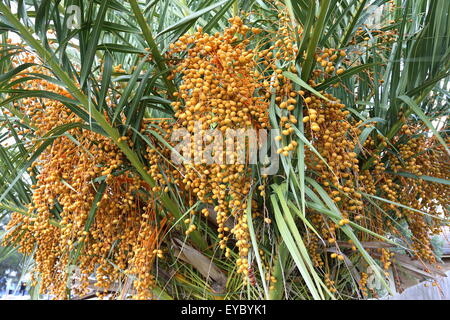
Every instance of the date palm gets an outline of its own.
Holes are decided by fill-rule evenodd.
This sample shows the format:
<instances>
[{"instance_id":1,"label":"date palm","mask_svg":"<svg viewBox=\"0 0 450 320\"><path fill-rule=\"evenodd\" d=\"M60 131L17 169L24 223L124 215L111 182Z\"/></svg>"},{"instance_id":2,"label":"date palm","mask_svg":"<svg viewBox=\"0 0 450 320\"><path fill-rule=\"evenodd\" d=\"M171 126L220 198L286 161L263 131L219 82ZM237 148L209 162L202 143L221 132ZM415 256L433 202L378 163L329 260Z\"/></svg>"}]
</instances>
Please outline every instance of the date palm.
<instances>
[{"instance_id":1,"label":"date palm","mask_svg":"<svg viewBox=\"0 0 450 320\"><path fill-rule=\"evenodd\" d=\"M401 131L405 124L420 127L416 134L432 137L448 156L448 83L450 56L450 3L445 0L334 0L262 1L258 0L186 1L94 0L50 1L2 0L0 4L0 101L2 126L0 133L0 211L6 220L12 212L27 214L26 208L31 202L35 178L26 171L36 158L62 136L69 136L74 127L105 137L122 152L126 160L118 170L138 176L152 188L157 184L148 171L147 149L156 147L141 132L148 118L174 118L173 102L182 80L169 76L173 68L167 57L171 44L202 27L204 33L222 32L228 25L229 18L249 13L245 24L275 34L280 11L287 13L292 28L301 28L302 34L294 36L298 52L295 58L296 71L282 70L295 86L314 95L331 94L345 105L351 119L367 125L357 138L362 146L369 138L378 144L369 157L358 151L359 166L362 170L373 168L378 160L393 154L401 158L400 151L408 141ZM397 267L418 276L433 277L438 271L430 264L419 265L407 256L413 251L410 245L388 230L372 230L352 221L333 247L324 243L320 250L323 257L348 248L348 239L355 248L339 260L327 258L322 266L316 266L308 244L308 236L318 232L312 223L311 209L334 222L341 221L342 214L329 195L308 158L308 154L317 152L313 139L309 140L300 120L295 138L299 147L296 155L283 160L278 174L270 178L265 197L270 225L253 218L250 205L247 213L251 244L250 253L252 281L244 284L233 261L238 255L233 251L227 260L215 244L219 241L214 222L199 219L197 229L185 237L186 226L183 222L196 206L184 201L175 185L164 192L157 192L158 220L168 219L168 230L159 245L167 251L165 258L154 262L154 297L165 299L338 299L362 297L361 275L369 266L381 284L374 293L391 292L380 263L379 250L388 247L399 255ZM29 97L59 101L80 118L82 123L58 126L38 137L33 136L34 129L19 107ZM320 63L317 53L325 47L352 53L352 61L346 69L317 83L310 82ZM448 208L442 208L442 212L425 212L402 204L402 195L395 201L376 193L363 195L367 219L378 219L370 210L385 203L441 219L444 225ZM46 91L13 89L18 74L24 74L24 80L44 79L63 87L72 95L71 99ZM50 75L44 76L28 71L31 64L15 65L12 56L23 51L32 52ZM412 179L448 187L449 180L423 173L399 172L395 179ZM133 290L132 276L114 285L117 296L122 297ZM405 239L412 239L405 219L393 218L393 225ZM274 98L270 108L272 126L276 127L280 115L275 113ZM164 145L164 138L157 128L149 131L155 141ZM91 218L95 222L97 201L92 201ZM126 143L121 137L131 132L133 144ZM61 222L57 215L50 222L57 227ZM250 43L254 51L260 50L262 44ZM75 245L73 255L84 252ZM449 178L448 164L441 168ZM248 198L262 200L256 193ZM28 128L31 134L19 133ZM391 170L388 162L384 161L387 170ZM41 144L35 149L37 138ZM271 258L262 262L263 256Z\"/></svg>"}]
</instances>

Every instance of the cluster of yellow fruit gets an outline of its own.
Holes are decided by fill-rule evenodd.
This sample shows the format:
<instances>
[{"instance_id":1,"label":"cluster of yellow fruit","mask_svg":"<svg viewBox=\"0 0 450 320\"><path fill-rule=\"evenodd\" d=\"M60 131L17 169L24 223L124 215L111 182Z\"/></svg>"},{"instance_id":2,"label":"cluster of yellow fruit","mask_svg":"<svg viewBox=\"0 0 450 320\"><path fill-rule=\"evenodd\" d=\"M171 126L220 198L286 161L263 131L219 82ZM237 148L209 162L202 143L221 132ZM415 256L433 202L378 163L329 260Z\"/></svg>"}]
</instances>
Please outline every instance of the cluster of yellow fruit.
<instances>
[{"instance_id":1,"label":"cluster of yellow fruit","mask_svg":"<svg viewBox=\"0 0 450 320\"><path fill-rule=\"evenodd\" d=\"M27 98L16 102L15 106L27 120L28 128L22 131L24 141L30 139L33 143L31 152L38 150L45 134L60 126L73 124L74 127L55 139L52 145L43 151L28 170L34 182L32 200L25 213L14 213L8 225L9 233L4 241L11 243L18 241L21 251L28 254L33 252L36 265L35 271L39 274L41 293L50 293L60 299L66 298L68 278L77 279L73 293L82 295L88 292L89 277L94 274L96 278L95 286L106 292L117 280L125 277L120 269L137 278L134 284L135 298L150 298L153 280L151 274L152 262L162 252L158 251L160 235L164 222L157 223L155 217L156 208L153 199L149 199L142 191L149 188L137 175L119 172L125 158L110 139L92 131L83 129L75 124L83 122L60 101L47 99ZM15 78L20 82L13 89L43 90L71 98L66 90L44 79L20 81L26 75L20 74ZM36 62L34 55L24 52L14 62ZM51 76L44 68L33 66L28 71L45 76ZM67 266L75 264L79 267L73 275Z\"/></svg>"},{"instance_id":2,"label":"cluster of yellow fruit","mask_svg":"<svg viewBox=\"0 0 450 320\"><path fill-rule=\"evenodd\" d=\"M355 152L356 142L361 130L357 125L351 123L347 118L349 112L344 110L345 105L330 94L322 93L327 100L313 96L308 96L305 100L305 107L304 114L308 114L303 118L306 133L323 159L310 149L305 149L307 162L316 175L315 179L320 182L330 197L340 209L342 217L338 224L334 224L319 213L311 212L311 220L324 239L331 245L337 245L336 241L338 238L336 233L339 228L353 220L360 221L363 208L362 195L359 190L357 178L359 171L359 161ZM323 262L318 251L318 244L309 243L315 265L322 266ZM316 237L311 235L308 239L314 242L320 240ZM334 257L340 257L337 253Z\"/></svg>"},{"instance_id":3,"label":"cluster of yellow fruit","mask_svg":"<svg viewBox=\"0 0 450 320\"><path fill-rule=\"evenodd\" d=\"M282 135L275 138L283 144L277 152L284 157L295 156L293 152L297 147L294 129L298 126L297 113L297 104L302 103L304 107L302 111L305 133L325 162L309 148L305 148L307 165L315 172L315 176L341 211L342 218L337 225L321 214L311 211L311 219L322 237L340 252L332 254L332 258L344 259L337 240L342 238L338 229L352 221L380 234L385 234L387 226L398 235L398 229L390 224L391 213L398 219L406 214L413 236L414 249L419 256L433 262L434 258L429 239L429 230L436 231L439 223L427 223L423 214L402 208L392 203L380 202L373 206L363 198L363 193L375 195L406 206L429 212L437 212L439 207L448 205L448 187L441 184L397 177L386 172L386 168L418 174L415 153L428 168L433 162L445 163L445 152L435 143L431 147L430 142L435 140L422 136L423 144L411 153L406 154L417 141L413 139L402 147L401 155L402 160L392 155L383 164L376 151L374 138L369 136L362 147L359 142L362 131L374 124L353 120L340 100L325 92L319 97L307 91L295 90L293 83L283 74L283 70L297 72L293 62L298 51L293 42L293 31L287 26L289 20L284 13L280 13L280 31L273 35L274 46L262 46L253 51L244 49L251 38L259 33L258 29L246 27L239 18L231 18L232 27L225 30L223 34L208 35L200 31L190 36L184 36L171 47L171 55L188 53L179 60L171 79L176 79L181 74L181 89L176 95L179 99L174 104L176 123L164 126L165 132L184 127L190 132L194 132L195 120L203 123L202 131L217 127L224 132L229 128L268 127L267 112L270 97L274 96ZM240 255L238 262L240 272L247 274L248 233L245 214L246 201L245 196L254 182L250 177L252 171L245 165L229 165L185 164L182 169L171 171L176 178L172 182L160 174L160 158L155 150L149 150L149 159L153 166L149 172L159 181L161 187L173 182L188 192L191 205L197 201L213 204L218 214L218 232L221 239L220 246L228 251L229 232L236 237ZM331 49L319 49L316 54L318 68L313 71L309 84L315 86L329 77L343 74L349 61L345 50ZM323 266L320 238L313 235L307 235L307 244L316 266ZM363 157L374 156L373 166L360 173L359 149ZM441 169L436 165L431 171L435 177L447 179L448 171L443 163ZM237 221L232 230L223 224L231 217ZM383 265L387 268L391 265L388 254L382 254ZM405 188L415 187L413 194L405 197ZM389 142L379 135L375 139L381 139L381 144L386 148ZM370 235L361 232L360 240L370 240ZM194 158L198 145L188 151ZM260 186L261 196L265 195L264 186ZM281 61L285 61L282 68L276 66ZM210 214L206 208L202 210L205 215ZM407 159L406 166L399 163ZM255 71L262 66L263 72ZM352 251L357 250L352 243Z\"/></svg>"},{"instance_id":4,"label":"cluster of yellow fruit","mask_svg":"<svg viewBox=\"0 0 450 320\"><path fill-rule=\"evenodd\" d=\"M314 70L314 78L319 79L321 78L321 75L329 76L334 75L340 75L344 73L346 68L340 67L336 69L336 64L341 62L339 61L346 57L346 52L343 50L339 50L331 48L327 48L316 53L316 60L320 65L323 68Z\"/></svg>"},{"instance_id":5,"label":"cluster of yellow fruit","mask_svg":"<svg viewBox=\"0 0 450 320\"><path fill-rule=\"evenodd\" d=\"M216 212L220 248L225 249L225 256L230 256L230 249L228 245L230 234L234 236L240 257L237 261L239 273L248 274L247 254L250 246L246 212L249 194L253 183L252 174L245 155L244 162L238 161L241 149L248 147L248 142L241 144L237 143L233 152L225 151L224 145L235 142L227 133L231 130L265 128L269 126L268 113L268 102L266 98L255 95L265 78L257 72L254 51L247 48L252 36L260 33L259 29L246 27L238 16L229 20L231 26L220 33L212 35L202 32L201 28L193 34L180 37L178 41L170 45L171 50L169 54L171 61L179 61L173 58L180 54L186 54L174 67L172 78L182 77L179 91L174 94L178 99L172 105L175 112L173 123L164 122L159 125L167 138L178 129L186 129L193 138L180 151L181 155L189 157L193 161L185 162L179 167L173 170L171 162L166 162L166 171L171 173L169 179L161 174L162 159L161 152L148 148L149 172L159 184L160 189L167 188L168 183L172 182L178 185L186 193L191 205L199 201L205 206L200 210L203 215L208 216L211 208ZM207 145L212 151L213 163L208 162L203 153ZM211 129L219 130L226 139L219 138L212 133ZM193 219L188 219L189 226L186 234L194 230ZM167 148L162 147L164 154L170 158ZM195 134L200 135L202 139L195 139Z\"/></svg>"},{"instance_id":6,"label":"cluster of yellow fruit","mask_svg":"<svg viewBox=\"0 0 450 320\"><path fill-rule=\"evenodd\" d=\"M325 281L325 285L326 285L330 292L335 293L337 292L337 290L335 286L335 281L331 280L330 275L331 274L326 273L324 277Z\"/></svg>"},{"instance_id":7,"label":"cluster of yellow fruit","mask_svg":"<svg viewBox=\"0 0 450 320\"><path fill-rule=\"evenodd\" d=\"M328 241L330 245L337 245L336 240L342 237L336 234L341 226L352 221L380 234L391 232L409 242L400 232L394 220L405 218L412 233L412 247L416 255L427 262L436 262L429 234L440 232L446 215L450 197L450 189L448 185L420 178L424 175L448 181L450 177L448 166L449 156L437 139L423 134L413 135L414 128L405 125L403 131L390 142L395 144L398 139L406 136L408 140L400 145L398 154L388 152L382 162L382 156L376 156L376 144L373 137L368 138L362 147L362 153L368 157L374 156L373 166L361 172L355 149L360 133L368 124L361 126L360 122L351 123L346 121L342 106L332 96L327 96L333 103L319 102L327 110L323 111L317 106L319 113L326 112L325 123L326 129L317 133L310 127L315 146L328 165L324 164L315 153L308 151L309 163L313 164L319 180L331 198L339 208L344 218L338 224L330 223L322 214L312 213L312 221L319 231L321 236ZM312 243L307 243L316 266L323 266L319 248L319 239L311 236ZM386 199L386 201L366 200L362 197L364 193ZM382 262L386 269L391 265L387 254L383 251ZM370 240L367 234L360 233L360 240ZM381 146L386 147L387 143L383 137L379 136Z\"/></svg>"},{"instance_id":8,"label":"cluster of yellow fruit","mask_svg":"<svg viewBox=\"0 0 450 320\"><path fill-rule=\"evenodd\" d=\"M360 172L355 146L362 129L368 125L361 126L360 122L350 123L345 120L345 112L340 111L343 107L332 96L327 96L333 103L320 102L326 108L325 129L318 134L311 130L311 134L315 140L314 145L329 165L325 165L311 150L306 153L310 155L309 163L315 164L314 168L328 193L340 210L344 218L336 225L332 224L322 215L313 213L312 220L323 238L327 239L331 245L336 243L336 239L340 238L336 233L343 224L354 221L367 228L380 234L391 232L403 238L393 220L405 218L412 233L412 247L419 258L432 263L436 262L429 234L440 232L446 215L450 197L450 189L448 185L433 181L422 179L423 175L445 180L449 179L449 155L435 137L429 137L423 133L423 128L415 128L405 124L401 132L390 142L395 145L399 139L408 139L399 146L399 154L387 153L383 161L381 157L376 155L376 144L373 137L369 137L361 147L363 155L375 157L371 167ZM316 266L323 266L316 242L307 244L311 252ZM364 201L362 192L386 199L386 201ZM381 261L386 269L391 265L388 252L383 252ZM379 145L387 147L386 139L378 134ZM360 234L360 240L364 240L368 235Z\"/></svg>"},{"instance_id":9,"label":"cluster of yellow fruit","mask_svg":"<svg viewBox=\"0 0 450 320\"><path fill-rule=\"evenodd\" d=\"M305 147L305 161L308 172L325 190L343 215L337 224L323 214L308 208L307 215L319 234L305 233L307 246L316 267L324 267L322 239L335 248L330 257L342 262L345 258L338 241L347 238L339 232L342 226L355 222L368 229L384 235L388 231L400 235L391 220L405 218L413 234L413 246L418 256L430 262L435 262L429 236L430 232L437 232L442 221L439 216L429 219L422 212L434 215L450 204L450 189L448 185L422 179L423 175L449 180L449 156L437 140L422 133L424 129L407 125L389 142L382 136L369 135L362 145L359 140L364 129L374 125L353 120L340 100L328 93L314 94L306 90L299 90L283 71L297 72L295 64L298 52L294 38L303 32L299 29L292 30L288 13L280 11L277 32L265 31L261 39L256 39L263 30L245 25L240 17L229 18L230 27L211 35L202 30L182 36L170 46L167 58L173 71L168 77L180 83L173 105L174 119L144 123L142 131L156 147L147 147L148 172L157 183L152 189L136 175L119 171L126 159L111 139L77 125L83 121L62 103L56 100L30 98L22 100L14 105L24 116L22 135L36 150L40 145L40 139L51 130L62 125L73 125L34 161L29 171L34 180L32 201L26 213L13 213L7 242L19 241L22 252L30 253L35 250L36 270L40 275L42 290L63 299L66 295L67 280L71 275L65 266L78 263L80 278L79 294L86 292L91 274L96 273L96 286L107 290L115 281L125 279L120 270L138 279L134 282L135 298L149 299L154 281L151 270L154 259L163 257L159 247L166 220L157 221L155 214L159 209L155 197L158 192L167 192L174 186L180 199L192 207L199 204L185 221L188 235L196 229L196 213L207 217L214 211L220 247L230 258L233 242L238 249L237 272L247 277L252 269L247 257L251 246L247 212L249 206L254 218L265 212L256 200L248 197L253 189L258 189L264 204L266 177L254 172L246 157L244 162L238 161L241 149L248 150L250 141L240 144L231 154L224 151L225 142L210 130L215 129L226 135L229 130L270 128L269 108L273 102L281 133L276 139L279 145L277 153L288 159L295 158L298 145L296 133L303 125L305 134L316 150ZM317 50L315 58L319 65L313 72L308 84L314 87L327 78L344 75L348 53L341 49L323 48ZM172 133L183 129L191 135L189 142L178 151L192 160L177 165L172 162L172 149L155 136L155 132L176 148L177 142L171 142ZM15 84L17 89L45 90L70 98L70 93L44 79L34 79ZM406 136L408 140L399 144L399 153L379 152L378 147L388 148L388 143L394 145ZM391 264L391 253L383 248L380 258L386 270ZM24 52L14 63L36 62L34 56ZM270 273L268 258L260 252L268 272L266 276L273 284L276 280ZM375 158L367 169L361 170L360 159ZM365 201L364 194L385 198L389 201ZM335 293L335 283L326 272L326 285ZM360 285L366 295L367 274L363 274ZM31 67L34 73L50 75L41 67ZM359 240L371 240L367 233L359 233ZM212 163L205 158L205 148L211 151ZM114 68L116 73L124 71L120 65ZM264 222L270 224L270 218L265 216ZM357 249L349 242L353 253Z\"/></svg>"},{"instance_id":10,"label":"cluster of yellow fruit","mask_svg":"<svg viewBox=\"0 0 450 320\"><path fill-rule=\"evenodd\" d=\"M384 270L388 270L392 264L391 257L394 256L394 253L385 248L381 248L380 250L381 252L381 256L380 260L383 265Z\"/></svg>"},{"instance_id":11,"label":"cluster of yellow fruit","mask_svg":"<svg viewBox=\"0 0 450 320\"><path fill-rule=\"evenodd\" d=\"M368 278L369 278L367 273L363 272L361 274L361 278L359 282L359 286L361 291L364 296L368 296L368 291L367 284Z\"/></svg>"},{"instance_id":12,"label":"cluster of yellow fruit","mask_svg":"<svg viewBox=\"0 0 450 320\"><path fill-rule=\"evenodd\" d=\"M326 162L325 164L313 150L305 149L307 157L306 161L310 168L315 171L315 179L320 182L342 213L343 219L336 225L320 213L311 212L311 219L319 232L320 236L340 250L336 240L343 237L337 234L340 227L352 221L380 234L390 232L404 238L392 219L405 218L412 233L412 247L418 257L432 263L436 262L430 241L430 233L437 233L441 231L444 216L448 214L449 195L450 189L448 185L420 178L425 175L448 181L450 176L448 168L449 155L435 137L428 136L427 131L421 127L415 128L405 124L400 132L390 141L380 134L374 136L370 135L361 147L358 139L365 128L372 128L374 124L353 120L341 102L329 94L320 92L327 100L311 94L300 92L303 98L305 133ZM318 68L313 71L309 82L313 87L334 74L339 75L344 74L344 67L335 68L335 63L349 64L347 54L344 50L328 49L319 49L316 54ZM324 266L319 236L307 235L307 244L316 267ZM399 156L394 152L379 152L378 146L386 149L404 138L399 148ZM360 172L359 156L366 160L371 157L375 159L367 169ZM369 201L364 198L364 193L387 199L388 201ZM385 268L390 267L389 255L383 252L382 261ZM370 236L361 232L359 240L369 240ZM339 258L341 254L331 254L332 258ZM378 36L387 37L388 35L379 33ZM393 29L392 36L396 35Z\"/></svg>"},{"instance_id":13,"label":"cluster of yellow fruit","mask_svg":"<svg viewBox=\"0 0 450 320\"><path fill-rule=\"evenodd\" d=\"M398 147L398 155L390 152L385 158L384 163L380 160L375 160L373 170L364 170L360 178L368 193L375 194L392 202L378 203L378 209L373 210L380 214L384 211L397 218L405 218L412 233L412 239L414 251L420 258L432 263L436 262L429 235L439 233L448 213L447 209L450 203L450 186L439 182L427 179L429 177L445 180L450 178L449 162L450 156L437 139L433 136L429 137L426 130L416 125L404 124L399 134L390 142L395 145L401 139L405 140ZM397 228L388 219L385 226L379 225L380 230L389 227L393 233L398 233ZM367 148L373 152L375 142L368 140L366 144ZM381 225L385 219L380 219Z\"/></svg>"}]
</instances>

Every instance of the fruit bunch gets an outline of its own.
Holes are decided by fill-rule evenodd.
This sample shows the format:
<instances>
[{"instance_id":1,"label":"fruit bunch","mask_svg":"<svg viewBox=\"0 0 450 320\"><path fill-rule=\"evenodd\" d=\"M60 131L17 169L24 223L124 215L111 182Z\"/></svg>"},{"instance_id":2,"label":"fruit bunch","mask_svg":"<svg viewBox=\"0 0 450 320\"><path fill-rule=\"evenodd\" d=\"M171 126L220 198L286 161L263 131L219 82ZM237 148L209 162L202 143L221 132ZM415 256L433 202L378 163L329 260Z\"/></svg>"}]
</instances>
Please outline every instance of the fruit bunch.
<instances>
[{"instance_id":1,"label":"fruit bunch","mask_svg":"<svg viewBox=\"0 0 450 320\"><path fill-rule=\"evenodd\" d=\"M152 261L163 253L159 250L159 240L164 228L164 221L155 220L155 213L158 209L153 198L145 191L150 188L137 175L119 173L125 159L116 145L108 138L85 128L81 119L59 100L25 98L14 104L17 109L27 121L21 135L32 142L31 149L36 153L28 170L33 183L32 187L33 193L31 202L24 213L13 213L7 228L9 232L4 241L8 243L19 243L21 252L34 255L36 272L39 276L41 293L50 293L57 298L66 298L69 277L73 278L73 271L77 280L73 293L80 295L88 293L89 277L94 274L97 281L93 284L105 293L117 281L125 277L121 270L135 277L135 298L150 298L153 280L151 275ZM15 78L19 82L12 89L21 90L44 90L69 99L73 98L66 90L45 79L51 75L43 68L33 65L29 71L43 77L32 80L20 81L24 76L20 74ZM16 58L16 62L38 62L32 54L25 52ZM69 270L69 265L77 265L76 270ZM48 139L53 139L52 144L47 146ZM62 128L64 133L58 133Z\"/></svg>"}]
</instances>

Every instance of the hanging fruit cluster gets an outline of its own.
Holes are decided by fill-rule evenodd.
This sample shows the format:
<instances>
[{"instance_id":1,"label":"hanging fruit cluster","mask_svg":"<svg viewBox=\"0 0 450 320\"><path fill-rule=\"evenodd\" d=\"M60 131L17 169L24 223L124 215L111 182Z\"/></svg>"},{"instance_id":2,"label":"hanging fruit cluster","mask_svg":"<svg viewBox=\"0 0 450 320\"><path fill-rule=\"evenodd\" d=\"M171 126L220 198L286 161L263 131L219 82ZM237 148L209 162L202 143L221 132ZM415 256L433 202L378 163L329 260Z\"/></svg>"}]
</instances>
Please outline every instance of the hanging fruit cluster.
<instances>
[{"instance_id":1,"label":"hanging fruit cluster","mask_svg":"<svg viewBox=\"0 0 450 320\"><path fill-rule=\"evenodd\" d=\"M425 183L416 179L412 184L404 178L395 177L385 170L403 161L393 156L383 160L376 151L373 139L381 139L384 147L389 146L383 136L369 136L362 147L359 141L362 131L373 126L370 122L355 121L341 101L328 93L320 92L320 96L306 90L295 89L294 83L286 77L285 70L296 73L295 58L298 52L294 39L295 34L303 34L301 29L293 29L287 14L280 11L277 31L263 36L270 37L274 44L268 46L268 41L260 40L261 45L253 50L245 50L245 46L262 31L255 28L246 27L238 17L230 19L232 27L225 30L223 34L208 35L201 30L190 36L184 36L171 46L170 58L175 69L170 78L181 81L180 91L175 94L179 99L173 103L176 122L163 125L167 139L174 129L185 128L193 134L196 121L201 121L203 133L214 127L224 132L230 128L260 127L270 128L267 114L271 97L275 97L276 112L281 135L275 138L279 144L277 153L284 157L295 157L298 144L295 129L299 127L297 116L301 113L305 134L319 154L305 146L306 164L340 211L343 217L336 223L319 212L309 211L312 222L329 246L335 246L338 252L330 256L339 260L345 260L337 241L343 237L339 230L344 225L355 222L368 229L384 235L386 231L398 234L398 230L389 221L392 217L399 218L406 214L408 223L413 234L413 250L418 256L431 262L435 261L429 238L429 231L437 231L442 219L431 219L431 224L425 219L424 214L405 209L400 206L410 207L434 215L440 207L448 206L448 187L438 183ZM218 229L221 247L230 250L226 245L229 232L236 237L240 255L238 262L240 272L247 273L249 239L245 216L246 196L254 182L250 177L251 171L247 166L235 165L184 164L181 169L171 170L175 178L170 180L160 174L161 159L155 150L149 150L149 159L152 166L150 172L159 182L162 188L173 182L188 192L191 205L198 201L214 205L218 215ZM316 51L317 69L313 69L309 84L314 87L329 78L343 75L347 65L353 64L344 49L323 48ZM401 151L401 159L408 159L418 153L430 160L422 160L429 166L434 162L445 163L447 156L434 140L423 137L423 145L409 155ZM323 266L321 238L309 234L307 243L317 268ZM401 206L379 201L374 208L364 193L397 202ZM444 165L433 171L433 176L447 180L449 174ZM379 160L372 161L373 166L361 171L361 162L371 156ZM394 189L405 189L412 186L415 190L410 197L401 198L402 193ZM200 149L199 144L184 150L194 159ZM400 170L417 174L417 169L412 165L406 165ZM230 230L224 223L231 217L236 221L235 228ZM207 140L215 148L221 143L206 134ZM360 233L361 239L371 240L367 234ZM403 149L417 142L413 138ZM260 185L261 195L265 196L264 185ZM385 34L380 33L377 37L384 41ZM431 193L425 197L424 186ZM431 189L438 190L444 196L440 196ZM355 253L357 248L351 243L351 247ZM203 209L205 215L209 215L209 210ZM338 79L334 86L342 85ZM304 106L299 113L298 105ZM415 156L410 161L415 164Z\"/></svg>"},{"instance_id":2,"label":"hanging fruit cluster","mask_svg":"<svg viewBox=\"0 0 450 320\"><path fill-rule=\"evenodd\" d=\"M178 99L172 105L175 112L175 122L162 124L168 139L172 133L185 128L192 138L179 152L193 161L184 162L178 170L172 170L173 181L189 194L190 203L200 202L213 207L216 214L220 248L225 249L225 256L230 256L230 249L227 244L232 234L235 238L240 257L237 262L239 267L238 272L248 274L247 254L250 246L246 212L248 200L248 195L253 184L252 173L247 161L247 155L244 160L239 158L239 153L248 146L248 141L241 144L237 143L233 152L225 152L225 143L234 144L234 138L226 135L232 130L269 128L267 98L256 94L265 78L257 72L254 50L247 48L253 36L259 33L259 29L246 27L238 16L229 20L232 26L219 33L212 35L202 32L201 27L195 34L182 36L178 41L170 45L170 57L175 61L175 57L181 55L183 59L174 66L173 78L180 78L181 83L175 95ZM156 151L149 148L150 173L159 183L161 188L166 188L169 181L160 174L161 157ZM206 146L212 150L211 156L215 161L208 161L202 154ZM211 130L218 130L223 136L218 138ZM204 206L202 214L208 216L210 211ZM195 230L195 225L191 224L186 233ZM232 228L226 225L229 218L232 223ZM194 134L201 135L201 139L195 139Z\"/></svg>"},{"instance_id":3,"label":"hanging fruit cluster","mask_svg":"<svg viewBox=\"0 0 450 320\"><path fill-rule=\"evenodd\" d=\"M413 124L404 124L398 135L391 142L395 146L400 140L398 155L394 153L388 153L384 158L374 161L374 170L364 170L360 176L361 184L365 186L369 193L386 199L391 202L379 203L378 211L382 211L398 219L405 219L412 233L412 246L416 255L428 262L435 263L436 260L430 240L430 235L440 233L448 213L448 207L450 203L450 186L426 178L431 177L448 181L450 177L449 162L450 156L439 141L433 136L429 136L427 131ZM390 221L385 221L391 233L397 233L397 227ZM375 143L370 138L365 145L370 150L374 152ZM382 137L381 144L385 143ZM381 223L386 220L382 218ZM379 225L380 229L385 227Z\"/></svg>"},{"instance_id":4,"label":"hanging fruit cluster","mask_svg":"<svg viewBox=\"0 0 450 320\"><path fill-rule=\"evenodd\" d=\"M32 201L25 213L14 213L8 225L9 233L5 240L9 243L19 242L21 251L28 254L34 253L36 266L35 271L39 274L41 293L50 293L57 298L67 298L68 277L74 278L67 266L77 264L76 276L78 284L73 293L82 295L88 292L89 278L94 273L96 278L95 286L106 292L117 280L125 278L120 269L137 278L134 284L136 298L150 298L153 281L151 274L152 261L162 253L158 250L160 236L164 229L164 221L157 222L155 218L156 207L153 199L142 192L149 188L138 176L119 172L124 162L124 158L120 151L109 138L79 126L82 120L58 100L27 98L15 103L15 107L28 121L25 129L20 132L32 141L31 151L37 152L43 145L44 149L32 163L28 170L34 182ZM12 89L43 90L68 98L72 97L66 90L44 79L50 75L45 69L33 65L29 71L42 76L42 79L20 81L24 76L20 74L16 77L19 83ZM15 59L15 63L36 62L35 57L28 53L23 53ZM45 148L44 143L52 137L49 132L57 136L51 145ZM64 134L58 134L58 128L64 128Z\"/></svg>"}]
</instances>

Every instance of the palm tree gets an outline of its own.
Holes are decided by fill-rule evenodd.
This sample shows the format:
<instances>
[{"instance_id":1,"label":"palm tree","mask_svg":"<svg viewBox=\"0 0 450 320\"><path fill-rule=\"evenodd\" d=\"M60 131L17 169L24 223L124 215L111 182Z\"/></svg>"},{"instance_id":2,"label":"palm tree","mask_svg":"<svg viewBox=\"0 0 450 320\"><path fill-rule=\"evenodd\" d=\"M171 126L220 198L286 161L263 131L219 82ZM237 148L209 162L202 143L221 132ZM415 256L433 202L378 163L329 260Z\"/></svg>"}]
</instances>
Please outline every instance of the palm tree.
<instances>
[{"instance_id":1,"label":"palm tree","mask_svg":"<svg viewBox=\"0 0 450 320\"><path fill-rule=\"evenodd\" d=\"M120 298L143 291L139 297L169 299L338 299L376 297L392 291L388 276L398 279L400 271L431 279L440 273L429 235L447 223L449 184L448 118L450 2L443 0L401 0L195 1L84 0L52 1L2 0L0 4L1 70L0 209L15 221L5 244L31 254L39 271L34 283L63 299L82 293L66 289L81 278L80 272L99 275L90 288L105 290ZM281 95L274 85L276 77L294 93L292 130L278 142L295 145L282 159L278 173L264 178L259 165L246 166L244 175L253 183L243 199L244 207L228 229L245 224L248 234L245 268L238 269L244 253L231 235L225 252L218 248L223 227L217 220L216 202L195 196L180 182L167 157L172 148L168 141L172 121L181 119L175 103L180 102L182 111L191 92L182 88L188 82L176 68L193 55L189 50L203 50L204 44L192 42L183 47L189 37L220 36L229 26L239 26L236 15L249 27L250 37L238 36L229 45L255 54L242 64L257 71L262 77L250 76L266 106L269 127L283 129L286 110L280 107ZM59 234L51 244L35 224ZM70 180L93 169L83 185ZM50 263L46 257L52 249L59 252ZM315 124L311 105L316 105L319 122ZM79 234L67 236L79 220ZM61 175L50 178L53 164ZM44 195L53 201L36 204ZM80 201L72 206L64 195ZM376 278L380 286L367 285ZM82 209L83 219L73 217ZM331 112L337 103L343 108ZM112 235L107 232L117 222ZM106 214L111 211L121 219Z\"/></svg>"}]
</instances>

